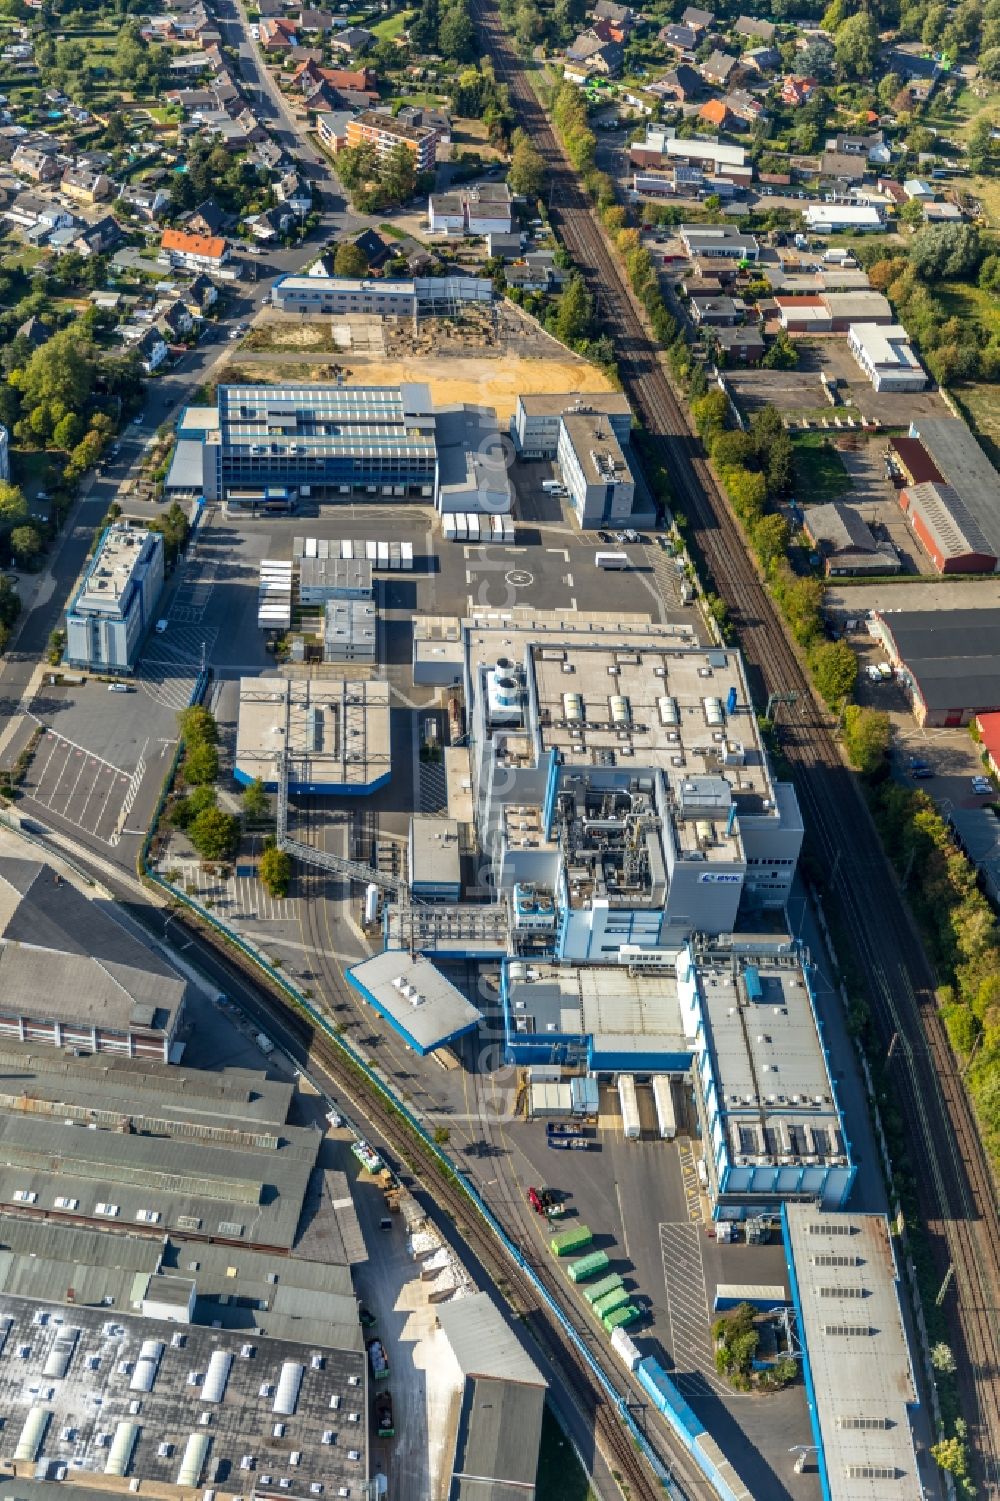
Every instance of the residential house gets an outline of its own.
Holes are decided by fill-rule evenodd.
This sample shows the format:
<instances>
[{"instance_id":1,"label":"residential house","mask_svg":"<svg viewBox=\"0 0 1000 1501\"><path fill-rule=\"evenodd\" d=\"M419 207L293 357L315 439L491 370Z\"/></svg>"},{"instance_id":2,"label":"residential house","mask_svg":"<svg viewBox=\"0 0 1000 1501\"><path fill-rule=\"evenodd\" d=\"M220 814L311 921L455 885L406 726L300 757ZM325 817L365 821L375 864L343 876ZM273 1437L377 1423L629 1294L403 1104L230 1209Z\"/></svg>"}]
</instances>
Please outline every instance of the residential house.
<instances>
[{"instance_id":1,"label":"residential house","mask_svg":"<svg viewBox=\"0 0 1000 1501\"><path fill-rule=\"evenodd\" d=\"M617 3L616 0L597 0L590 13L595 21L606 21L627 32L631 31L636 23L636 16L629 6Z\"/></svg>"},{"instance_id":2,"label":"residential house","mask_svg":"<svg viewBox=\"0 0 1000 1501\"><path fill-rule=\"evenodd\" d=\"M394 242L382 236L375 229L369 228L359 233L352 242L365 256L371 269L378 269L395 251Z\"/></svg>"},{"instance_id":3,"label":"residential house","mask_svg":"<svg viewBox=\"0 0 1000 1501\"><path fill-rule=\"evenodd\" d=\"M299 65L293 74L292 87L306 93L323 83L342 93L349 92L371 95L374 91L375 76L368 67L353 70L326 68L311 60Z\"/></svg>"},{"instance_id":4,"label":"residential house","mask_svg":"<svg viewBox=\"0 0 1000 1501\"><path fill-rule=\"evenodd\" d=\"M299 31L309 33L326 33L332 31L334 26L334 18L332 13L313 9L302 9L296 18Z\"/></svg>"},{"instance_id":5,"label":"residential house","mask_svg":"<svg viewBox=\"0 0 1000 1501\"><path fill-rule=\"evenodd\" d=\"M26 340L32 349L38 349L52 337L53 329L38 317L33 315L26 320L16 329L15 338Z\"/></svg>"},{"instance_id":6,"label":"residential house","mask_svg":"<svg viewBox=\"0 0 1000 1501\"><path fill-rule=\"evenodd\" d=\"M219 271L229 256L229 248L224 237L189 233L174 229L167 229L161 238L161 256L188 269L200 271Z\"/></svg>"},{"instance_id":7,"label":"residential house","mask_svg":"<svg viewBox=\"0 0 1000 1501\"><path fill-rule=\"evenodd\" d=\"M799 106L808 102L818 86L818 82L815 78L796 75L787 75L782 84L781 97L783 103L790 106Z\"/></svg>"},{"instance_id":8,"label":"residential house","mask_svg":"<svg viewBox=\"0 0 1000 1501\"><path fill-rule=\"evenodd\" d=\"M566 51L566 61L581 66L589 73L596 73L606 77L614 77L620 73L623 59L623 52L620 44L603 40L594 30L591 29L580 34Z\"/></svg>"},{"instance_id":9,"label":"residential house","mask_svg":"<svg viewBox=\"0 0 1000 1501\"><path fill-rule=\"evenodd\" d=\"M692 6L687 6L680 19L682 25L689 28L696 33L699 44L712 26L714 17L712 12Z\"/></svg>"},{"instance_id":10,"label":"residential house","mask_svg":"<svg viewBox=\"0 0 1000 1501\"><path fill-rule=\"evenodd\" d=\"M349 55L361 55L371 47L375 39L372 32L362 27L350 26L345 29L333 32L328 41L331 50Z\"/></svg>"},{"instance_id":11,"label":"residential house","mask_svg":"<svg viewBox=\"0 0 1000 1501\"><path fill-rule=\"evenodd\" d=\"M935 189L926 181L916 178L911 178L904 181L902 185L903 192L907 200L916 200L922 203L932 201L935 196Z\"/></svg>"},{"instance_id":12,"label":"residential house","mask_svg":"<svg viewBox=\"0 0 1000 1501\"><path fill-rule=\"evenodd\" d=\"M739 75L739 63L736 58L719 50L715 50L701 66L701 76L714 87L729 87Z\"/></svg>"},{"instance_id":13,"label":"residential house","mask_svg":"<svg viewBox=\"0 0 1000 1501\"><path fill-rule=\"evenodd\" d=\"M42 224L48 231L72 226L75 222L72 214L49 200L31 192L26 191L16 195L4 212L4 217L23 228L30 229Z\"/></svg>"},{"instance_id":14,"label":"residential house","mask_svg":"<svg viewBox=\"0 0 1000 1501\"><path fill-rule=\"evenodd\" d=\"M490 259L497 259L505 261L513 261L519 258L523 250L524 238L521 233L514 232L507 234L502 233L496 234L491 233L487 237L487 254Z\"/></svg>"},{"instance_id":15,"label":"residential house","mask_svg":"<svg viewBox=\"0 0 1000 1501\"><path fill-rule=\"evenodd\" d=\"M712 328L712 336L720 350L724 352L728 360L746 364L757 364L763 356L765 345L764 339L758 326L745 324L733 327L726 326Z\"/></svg>"},{"instance_id":16,"label":"residential house","mask_svg":"<svg viewBox=\"0 0 1000 1501\"><path fill-rule=\"evenodd\" d=\"M280 145L270 139L266 139L255 144L251 150L249 160L256 166L263 167L270 171L277 170L285 160L284 152Z\"/></svg>"},{"instance_id":17,"label":"residential house","mask_svg":"<svg viewBox=\"0 0 1000 1501\"><path fill-rule=\"evenodd\" d=\"M276 243L292 226L293 216L285 206L277 206L247 218L243 222L254 238L260 242L271 244Z\"/></svg>"},{"instance_id":18,"label":"residential house","mask_svg":"<svg viewBox=\"0 0 1000 1501\"><path fill-rule=\"evenodd\" d=\"M884 146L883 132L879 131L868 135L840 133L826 141L826 151L861 156L866 160L878 164L883 164L892 157L887 148L884 158L878 149Z\"/></svg>"},{"instance_id":19,"label":"residential house","mask_svg":"<svg viewBox=\"0 0 1000 1501\"><path fill-rule=\"evenodd\" d=\"M233 119L222 109L202 112L199 118L200 131L203 135L216 141L227 150L237 152L245 150L250 143L247 130L241 122Z\"/></svg>"},{"instance_id":20,"label":"residential house","mask_svg":"<svg viewBox=\"0 0 1000 1501\"><path fill-rule=\"evenodd\" d=\"M290 22L280 17L275 18L262 18L259 28L260 42L262 49L288 51L297 44L297 35L295 26Z\"/></svg>"},{"instance_id":21,"label":"residential house","mask_svg":"<svg viewBox=\"0 0 1000 1501\"><path fill-rule=\"evenodd\" d=\"M203 50L178 55L169 59L168 67L172 77L195 76L211 70L212 62Z\"/></svg>"},{"instance_id":22,"label":"residential house","mask_svg":"<svg viewBox=\"0 0 1000 1501\"><path fill-rule=\"evenodd\" d=\"M32 181L41 183L55 181L61 174L61 168L56 158L56 144L54 140L50 145L28 144L20 145L15 149L11 158L11 165L18 174Z\"/></svg>"},{"instance_id":23,"label":"residential house","mask_svg":"<svg viewBox=\"0 0 1000 1501\"><path fill-rule=\"evenodd\" d=\"M734 30L737 35L749 38L758 38L767 43L772 42L776 33L776 28L774 24L767 20L747 15L741 15L735 23Z\"/></svg>"},{"instance_id":24,"label":"residential house","mask_svg":"<svg viewBox=\"0 0 1000 1501\"><path fill-rule=\"evenodd\" d=\"M316 128L320 141L335 155L347 145L347 126L351 116L350 111L324 111L316 115Z\"/></svg>"},{"instance_id":25,"label":"residential house","mask_svg":"<svg viewBox=\"0 0 1000 1501\"><path fill-rule=\"evenodd\" d=\"M705 84L698 72L688 63L680 62L676 68L669 71L654 84L648 87L648 92L664 99L668 99L681 104L697 100L705 91Z\"/></svg>"},{"instance_id":26,"label":"residential house","mask_svg":"<svg viewBox=\"0 0 1000 1501\"><path fill-rule=\"evenodd\" d=\"M907 82L922 81L932 88L940 76L941 68L940 60L929 53L927 48L921 44L901 44L892 48L884 59L885 72L895 73Z\"/></svg>"},{"instance_id":27,"label":"residential house","mask_svg":"<svg viewBox=\"0 0 1000 1501\"><path fill-rule=\"evenodd\" d=\"M662 28L658 35L658 40L664 45L687 60L693 60L698 46L698 35L695 30L690 27L674 23Z\"/></svg>"},{"instance_id":28,"label":"residential house","mask_svg":"<svg viewBox=\"0 0 1000 1501\"><path fill-rule=\"evenodd\" d=\"M168 341L175 341L185 337L192 332L194 325L194 318L185 301L178 297L159 304L156 310L156 325Z\"/></svg>"},{"instance_id":29,"label":"residential house","mask_svg":"<svg viewBox=\"0 0 1000 1501\"><path fill-rule=\"evenodd\" d=\"M352 147L364 144L373 144L381 157L387 155L402 144L414 154L417 172L431 171L435 166L439 134L432 126L404 126L388 115L372 111L366 111L348 120L348 145Z\"/></svg>"},{"instance_id":30,"label":"residential house","mask_svg":"<svg viewBox=\"0 0 1000 1501\"><path fill-rule=\"evenodd\" d=\"M838 183L846 185L860 183L864 178L867 166L866 158L853 153L847 153L827 150L820 157L820 171L822 178L835 179Z\"/></svg>"},{"instance_id":31,"label":"residential house","mask_svg":"<svg viewBox=\"0 0 1000 1501\"><path fill-rule=\"evenodd\" d=\"M737 124L749 126L766 117L762 100L745 90L737 89L726 95L722 101Z\"/></svg>"},{"instance_id":32,"label":"residential house","mask_svg":"<svg viewBox=\"0 0 1000 1501\"><path fill-rule=\"evenodd\" d=\"M143 369L148 374L153 373L163 362L169 354L168 346L159 330L151 325L144 330L140 336L131 346L132 351L137 354Z\"/></svg>"},{"instance_id":33,"label":"residential house","mask_svg":"<svg viewBox=\"0 0 1000 1501\"><path fill-rule=\"evenodd\" d=\"M78 161L66 167L62 175L60 186L64 192L75 198L91 204L110 197L112 193L114 185L111 179L106 173L84 161Z\"/></svg>"},{"instance_id":34,"label":"residential house","mask_svg":"<svg viewBox=\"0 0 1000 1501\"><path fill-rule=\"evenodd\" d=\"M732 114L725 102L719 99L712 99L707 101L699 108L697 116L700 121L710 125L717 130L729 130L735 122Z\"/></svg>"},{"instance_id":35,"label":"residential house","mask_svg":"<svg viewBox=\"0 0 1000 1501\"><path fill-rule=\"evenodd\" d=\"M218 300L218 290L212 281L203 273L199 273L181 294L185 305L193 318L201 318Z\"/></svg>"},{"instance_id":36,"label":"residential house","mask_svg":"<svg viewBox=\"0 0 1000 1501\"><path fill-rule=\"evenodd\" d=\"M228 217L220 205L213 199L207 199L198 204L185 221L185 229L195 235L217 236L222 232L228 221Z\"/></svg>"},{"instance_id":37,"label":"residential house","mask_svg":"<svg viewBox=\"0 0 1000 1501\"><path fill-rule=\"evenodd\" d=\"M117 202L128 207L136 217L147 222L154 222L161 217L170 201L168 193L157 187L149 188L140 184L126 185L121 188Z\"/></svg>"},{"instance_id":38,"label":"residential house","mask_svg":"<svg viewBox=\"0 0 1000 1501\"><path fill-rule=\"evenodd\" d=\"M740 64L744 71L762 77L770 74L779 66L781 59L780 54L776 48L766 46L748 50L740 55Z\"/></svg>"},{"instance_id":39,"label":"residential house","mask_svg":"<svg viewBox=\"0 0 1000 1501\"><path fill-rule=\"evenodd\" d=\"M275 187L275 193L280 203L285 203L293 214L301 218L310 212L312 207L312 193L310 187L296 172L292 171L284 175Z\"/></svg>"},{"instance_id":40,"label":"residential house","mask_svg":"<svg viewBox=\"0 0 1000 1501\"><path fill-rule=\"evenodd\" d=\"M881 176L877 178L877 189L882 195L897 206L902 206L907 200L907 196L901 183L892 178Z\"/></svg>"},{"instance_id":41,"label":"residential house","mask_svg":"<svg viewBox=\"0 0 1000 1501\"><path fill-rule=\"evenodd\" d=\"M82 227L71 242L71 248L85 258L105 254L117 247L123 237L119 225L111 215L105 215L92 223Z\"/></svg>"}]
</instances>

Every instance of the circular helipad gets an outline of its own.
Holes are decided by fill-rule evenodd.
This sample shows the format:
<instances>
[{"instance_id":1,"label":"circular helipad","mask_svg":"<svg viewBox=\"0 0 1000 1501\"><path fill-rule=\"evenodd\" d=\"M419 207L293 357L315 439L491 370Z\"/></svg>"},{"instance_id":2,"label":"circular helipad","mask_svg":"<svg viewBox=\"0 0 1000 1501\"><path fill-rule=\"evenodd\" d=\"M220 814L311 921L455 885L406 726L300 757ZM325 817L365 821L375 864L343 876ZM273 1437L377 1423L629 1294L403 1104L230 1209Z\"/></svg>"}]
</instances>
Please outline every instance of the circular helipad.
<instances>
[{"instance_id":1,"label":"circular helipad","mask_svg":"<svg viewBox=\"0 0 1000 1501\"><path fill-rule=\"evenodd\" d=\"M526 587L530 585L534 582L533 574L526 570L516 569L508 571L505 575L505 581L513 587Z\"/></svg>"}]
</instances>

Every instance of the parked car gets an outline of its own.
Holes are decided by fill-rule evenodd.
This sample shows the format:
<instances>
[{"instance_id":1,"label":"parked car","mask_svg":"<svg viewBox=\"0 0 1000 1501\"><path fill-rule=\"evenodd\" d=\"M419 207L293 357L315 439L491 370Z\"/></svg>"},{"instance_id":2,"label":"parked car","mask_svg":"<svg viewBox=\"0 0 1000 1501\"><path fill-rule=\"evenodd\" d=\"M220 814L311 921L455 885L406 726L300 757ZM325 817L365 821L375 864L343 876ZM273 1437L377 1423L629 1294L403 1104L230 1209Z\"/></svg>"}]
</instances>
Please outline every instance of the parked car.
<instances>
[{"instance_id":1,"label":"parked car","mask_svg":"<svg viewBox=\"0 0 1000 1501\"><path fill-rule=\"evenodd\" d=\"M974 775L971 780L973 792L979 795L989 795L993 793L994 789L992 782L988 777L980 775Z\"/></svg>"}]
</instances>

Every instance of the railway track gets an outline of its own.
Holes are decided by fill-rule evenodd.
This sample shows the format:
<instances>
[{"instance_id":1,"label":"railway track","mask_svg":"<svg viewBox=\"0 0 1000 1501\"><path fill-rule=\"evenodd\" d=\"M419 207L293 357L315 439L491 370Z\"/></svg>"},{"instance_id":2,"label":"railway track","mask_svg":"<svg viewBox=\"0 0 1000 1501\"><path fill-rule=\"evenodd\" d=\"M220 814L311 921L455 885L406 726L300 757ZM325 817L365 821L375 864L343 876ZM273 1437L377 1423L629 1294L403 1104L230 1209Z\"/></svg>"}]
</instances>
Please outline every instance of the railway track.
<instances>
[{"instance_id":1,"label":"railway track","mask_svg":"<svg viewBox=\"0 0 1000 1501\"><path fill-rule=\"evenodd\" d=\"M473 0L473 12L499 80L507 84L519 120L546 161L552 195L551 218L593 293L615 343L625 389L654 442L732 618L744 654L767 691L796 691L796 733L787 750L810 837L830 874L831 887L868 983L873 1013L886 1048L893 1046L890 1080L906 1122L921 1211L941 1274L954 1267L953 1289L949 1294L963 1404L986 1495L1000 1495L1000 1225L994 1181L936 1004L935 977L854 777L845 769L832 731L745 545L743 535L716 484L685 410L670 384L650 335L600 226L505 33L493 0Z\"/></svg>"},{"instance_id":2,"label":"railway track","mask_svg":"<svg viewBox=\"0 0 1000 1501\"><path fill-rule=\"evenodd\" d=\"M575 1406L588 1431L593 1432L610 1471L622 1482L631 1501L662 1501L664 1491L638 1452L619 1414L579 1351L550 1313L527 1273L510 1257L473 1208L462 1188L442 1177L434 1154L409 1133L401 1144L400 1117L370 1089L359 1091L359 1078L331 1039L299 1012L294 1012L265 992L257 998L270 1037L283 1030L295 1040L296 1050L331 1078L338 1096L350 1099L359 1118L363 1118L394 1153L414 1161L439 1207L447 1213L493 1284L504 1293L562 1380L564 1399ZM333 878L320 871L300 872L310 898L302 903L303 936L315 958L314 982L335 1024L344 1025L353 1009L363 1010L347 985L341 967L330 951L330 936L319 914ZM505 1225L534 1271L570 1319L579 1322L550 1268L536 1255L537 1245L520 1189L509 1170L503 1145L495 1142L485 1101L480 1112L495 1169L504 1176ZM392 1042L375 1033L358 1039L386 1074L405 1080L412 1092L415 1081L404 1055L396 1055ZM681 1501L708 1501L714 1494L696 1468L677 1454L675 1495ZM307 800L298 811L296 834L305 842L324 848L324 824ZM427 1097L416 1102L433 1108L433 1101ZM483 1081L475 1075L477 1092Z\"/></svg>"}]
</instances>

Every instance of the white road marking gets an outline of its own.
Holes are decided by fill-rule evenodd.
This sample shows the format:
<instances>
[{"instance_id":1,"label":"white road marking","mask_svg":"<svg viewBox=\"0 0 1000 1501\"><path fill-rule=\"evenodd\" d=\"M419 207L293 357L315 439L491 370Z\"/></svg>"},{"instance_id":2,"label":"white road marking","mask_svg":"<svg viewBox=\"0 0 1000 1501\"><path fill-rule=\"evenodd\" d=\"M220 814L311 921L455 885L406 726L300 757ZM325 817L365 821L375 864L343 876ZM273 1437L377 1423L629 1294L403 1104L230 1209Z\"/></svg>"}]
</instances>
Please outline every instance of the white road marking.
<instances>
[{"instance_id":1,"label":"white road marking","mask_svg":"<svg viewBox=\"0 0 1000 1501\"><path fill-rule=\"evenodd\" d=\"M630 1258L630 1253L627 1232L627 1225L623 1207L619 1184L616 1180L615 1188L622 1228L622 1234L623 1244L626 1256Z\"/></svg>"},{"instance_id":2,"label":"white road marking","mask_svg":"<svg viewBox=\"0 0 1000 1501\"><path fill-rule=\"evenodd\" d=\"M565 582L567 586L572 589L574 586L574 581L572 573L568 573L565 577Z\"/></svg>"}]
</instances>

